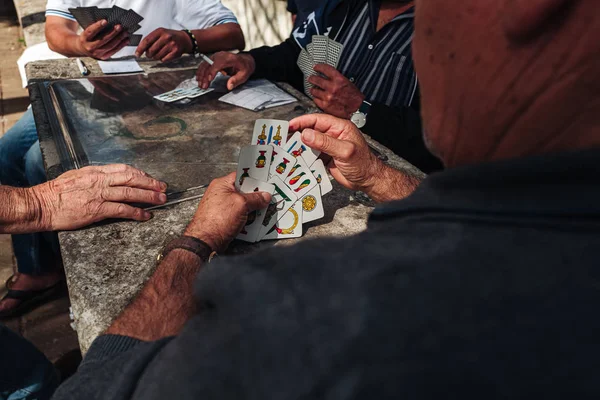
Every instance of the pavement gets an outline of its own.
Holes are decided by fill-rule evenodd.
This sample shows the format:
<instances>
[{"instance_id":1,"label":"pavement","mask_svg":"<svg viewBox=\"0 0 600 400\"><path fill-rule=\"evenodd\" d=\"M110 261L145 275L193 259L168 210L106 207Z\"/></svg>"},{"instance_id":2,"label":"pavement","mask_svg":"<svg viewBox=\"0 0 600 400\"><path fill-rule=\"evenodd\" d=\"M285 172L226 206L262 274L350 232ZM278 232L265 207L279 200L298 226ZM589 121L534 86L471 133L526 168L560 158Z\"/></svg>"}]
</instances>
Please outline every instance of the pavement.
<instances>
[{"instance_id":1,"label":"pavement","mask_svg":"<svg viewBox=\"0 0 600 400\"><path fill-rule=\"evenodd\" d=\"M0 136L13 126L27 108L29 101L27 90L22 88L16 62L24 48L20 27L11 1L3 1L0 5L0 64ZM73 350L79 349L76 332L70 327L69 308L69 300L67 294L42 306L19 318L1 322L31 341L53 362ZM0 235L0 297L4 296L5 292L4 282L12 275L16 267L12 247L10 235Z\"/></svg>"}]
</instances>

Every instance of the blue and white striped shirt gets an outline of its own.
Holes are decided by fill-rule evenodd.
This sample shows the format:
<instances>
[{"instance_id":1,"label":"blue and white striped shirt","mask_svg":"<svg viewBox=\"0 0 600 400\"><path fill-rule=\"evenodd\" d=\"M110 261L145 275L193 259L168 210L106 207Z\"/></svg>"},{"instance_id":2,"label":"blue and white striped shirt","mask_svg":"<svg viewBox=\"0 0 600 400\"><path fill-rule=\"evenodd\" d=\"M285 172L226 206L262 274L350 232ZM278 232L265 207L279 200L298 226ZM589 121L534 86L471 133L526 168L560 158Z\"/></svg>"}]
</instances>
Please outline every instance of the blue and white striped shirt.
<instances>
[{"instance_id":1,"label":"blue and white striped shirt","mask_svg":"<svg viewBox=\"0 0 600 400\"><path fill-rule=\"evenodd\" d=\"M397 16L378 32L376 30L379 11L379 1L368 0L364 5L352 11L346 23L346 27L340 31L336 40L345 46L337 69L356 85L371 103L380 103L389 106L411 106L417 90L417 78L414 68L411 49L414 27L414 7Z\"/></svg>"}]
</instances>

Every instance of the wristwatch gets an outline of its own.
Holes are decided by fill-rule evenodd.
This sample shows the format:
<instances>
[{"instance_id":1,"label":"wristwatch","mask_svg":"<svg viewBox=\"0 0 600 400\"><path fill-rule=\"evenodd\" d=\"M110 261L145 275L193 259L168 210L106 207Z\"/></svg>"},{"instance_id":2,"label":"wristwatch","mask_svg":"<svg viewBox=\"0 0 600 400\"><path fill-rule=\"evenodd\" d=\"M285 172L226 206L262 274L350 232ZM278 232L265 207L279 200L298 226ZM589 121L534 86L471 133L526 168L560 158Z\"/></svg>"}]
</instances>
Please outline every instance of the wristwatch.
<instances>
[{"instance_id":1,"label":"wristwatch","mask_svg":"<svg viewBox=\"0 0 600 400\"><path fill-rule=\"evenodd\" d=\"M176 249L182 249L193 253L199 257L204 262L210 262L217 254L208 244L201 240L191 236L185 236L185 235L173 240L166 245L157 256L157 264L161 262L170 252Z\"/></svg>"},{"instance_id":2,"label":"wristwatch","mask_svg":"<svg viewBox=\"0 0 600 400\"><path fill-rule=\"evenodd\" d=\"M364 127L366 124L367 120L367 116L369 112L372 104L366 101L363 101L360 107L357 111L353 113L350 119L359 129Z\"/></svg>"}]
</instances>

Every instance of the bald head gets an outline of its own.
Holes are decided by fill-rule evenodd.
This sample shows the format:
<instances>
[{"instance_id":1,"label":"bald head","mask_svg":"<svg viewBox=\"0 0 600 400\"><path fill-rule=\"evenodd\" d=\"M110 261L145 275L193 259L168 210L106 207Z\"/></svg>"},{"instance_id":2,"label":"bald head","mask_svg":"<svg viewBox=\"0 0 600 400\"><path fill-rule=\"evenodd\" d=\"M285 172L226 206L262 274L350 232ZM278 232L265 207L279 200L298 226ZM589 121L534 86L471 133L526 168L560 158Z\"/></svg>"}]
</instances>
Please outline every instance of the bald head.
<instances>
[{"instance_id":1,"label":"bald head","mask_svg":"<svg viewBox=\"0 0 600 400\"><path fill-rule=\"evenodd\" d=\"M434 152L440 156L449 167L534 154L600 146L600 23L600 8L597 0L463 0L459 3L436 0L416 0L416 27L413 51L422 93L422 109L427 142Z\"/></svg>"}]
</instances>

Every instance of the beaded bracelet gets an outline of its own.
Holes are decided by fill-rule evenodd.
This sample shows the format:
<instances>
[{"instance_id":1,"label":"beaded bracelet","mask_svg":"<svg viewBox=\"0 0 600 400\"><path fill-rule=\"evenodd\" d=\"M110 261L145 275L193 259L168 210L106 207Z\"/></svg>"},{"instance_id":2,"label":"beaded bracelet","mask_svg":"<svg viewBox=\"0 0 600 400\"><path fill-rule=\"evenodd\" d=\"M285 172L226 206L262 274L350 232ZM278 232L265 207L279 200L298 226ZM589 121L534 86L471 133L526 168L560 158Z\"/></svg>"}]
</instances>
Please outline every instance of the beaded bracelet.
<instances>
[{"instance_id":1,"label":"beaded bracelet","mask_svg":"<svg viewBox=\"0 0 600 400\"><path fill-rule=\"evenodd\" d=\"M191 54L195 55L196 57L199 53L198 48L198 43L195 36L191 30L187 29L183 29L184 32L189 36L191 41L192 41L192 49Z\"/></svg>"}]
</instances>

